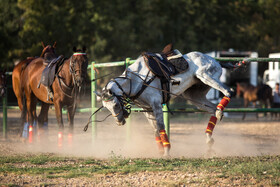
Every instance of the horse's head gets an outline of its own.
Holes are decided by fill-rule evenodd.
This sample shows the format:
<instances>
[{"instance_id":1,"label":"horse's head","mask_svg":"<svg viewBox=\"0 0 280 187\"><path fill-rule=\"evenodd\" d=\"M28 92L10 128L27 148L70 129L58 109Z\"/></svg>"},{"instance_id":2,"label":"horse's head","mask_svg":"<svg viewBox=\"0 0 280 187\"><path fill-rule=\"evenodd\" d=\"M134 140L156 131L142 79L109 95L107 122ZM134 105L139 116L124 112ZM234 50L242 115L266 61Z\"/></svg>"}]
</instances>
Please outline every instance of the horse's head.
<instances>
[{"instance_id":1,"label":"horse's head","mask_svg":"<svg viewBox=\"0 0 280 187\"><path fill-rule=\"evenodd\" d=\"M45 46L43 42L42 43L43 49L41 55L39 56L47 60L51 60L57 57L56 52L55 54L56 42L52 45L54 46L49 45Z\"/></svg>"},{"instance_id":2,"label":"horse's head","mask_svg":"<svg viewBox=\"0 0 280 187\"><path fill-rule=\"evenodd\" d=\"M126 104L122 95L117 95L110 90L112 89L108 89L105 87L102 92L99 96L102 98L102 102L103 106L107 108L115 119L117 124L118 125L120 126L125 124L126 123L125 118L127 118L129 116L129 112L127 111L125 106Z\"/></svg>"},{"instance_id":3,"label":"horse's head","mask_svg":"<svg viewBox=\"0 0 280 187\"><path fill-rule=\"evenodd\" d=\"M77 49L74 46L73 51L74 52L70 59L70 72L71 72L73 77L74 77L75 84L80 88L85 81L87 77L88 57L87 59L86 49L84 46L82 50L78 49Z\"/></svg>"},{"instance_id":4,"label":"horse's head","mask_svg":"<svg viewBox=\"0 0 280 187\"><path fill-rule=\"evenodd\" d=\"M5 93L6 87L6 78L5 71L0 71L0 96L3 97Z\"/></svg>"}]
</instances>

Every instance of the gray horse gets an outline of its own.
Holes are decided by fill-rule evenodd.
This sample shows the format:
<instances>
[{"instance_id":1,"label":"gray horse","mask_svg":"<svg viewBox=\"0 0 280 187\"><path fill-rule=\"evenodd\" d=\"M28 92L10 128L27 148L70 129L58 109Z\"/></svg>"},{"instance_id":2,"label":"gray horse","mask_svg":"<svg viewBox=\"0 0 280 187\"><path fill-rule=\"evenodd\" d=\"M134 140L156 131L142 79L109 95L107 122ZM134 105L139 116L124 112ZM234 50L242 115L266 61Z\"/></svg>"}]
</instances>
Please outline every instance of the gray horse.
<instances>
[{"instance_id":1,"label":"gray horse","mask_svg":"<svg viewBox=\"0 0 280 187\"><path fill-rule=\"evenodd\" d=\"M126 109L127 100L132 100L137 105L145 110L144 114L154 129L155 136L161 152L165 156L169 156L170 143L164 129L165 129L163 117L162 105L163 101L163 95L160 78L154 76L153 74L146 65L143 56L140 56L134 64L130 65L122 75L108 82L108 83L98 95L101 96L103 106L107 108L112 114L118 125L125 125L125 118L129 115ZM225 63L221 64L217 61L209 56L198 52L191 52L181 56L187 61L189 67L186 71L171 77L170 86L170 93L171 98L181 95L200 109L204 110L212 114L206 130L206 143L212 146L213 142L212 133L217 120L221 120L224 108L228 103L232 94L232 90L222 83L219 79L222 73L222 67L233 68L229 63ZM220 91L224 94L224 97L217 106L206 99L206 95L211 87ZM150 84L143 90L143 86L148 84ZM174 81L180 84L173 84Z\"/></svg>"}]
</instances>

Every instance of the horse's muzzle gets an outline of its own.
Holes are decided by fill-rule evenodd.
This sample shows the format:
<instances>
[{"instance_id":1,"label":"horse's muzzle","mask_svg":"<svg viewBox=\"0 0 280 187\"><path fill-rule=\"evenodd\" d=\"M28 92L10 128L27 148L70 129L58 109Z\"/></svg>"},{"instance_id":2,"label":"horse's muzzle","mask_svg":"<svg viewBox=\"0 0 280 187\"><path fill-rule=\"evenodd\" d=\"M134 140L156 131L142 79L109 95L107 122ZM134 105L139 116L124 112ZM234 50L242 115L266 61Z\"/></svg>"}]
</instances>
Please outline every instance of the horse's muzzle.
<instances>
[{"instance_id":1,"label":"horse's muzzle","mask_svg":"<svg viewBox=\"0 0 280 187\"><path fill-rule=\"evenodd\" d=\"M116 121L117 125L120 126L125 125L126 121L124 118L122 121Z\"/></svg>"},{"instance_id":2,"label":"horse's muzzle","mask_svg":"<svg viewBox=\"0 0 280 187\"><path fill-rule=\"evenodd\" d=\"M83 80L85 79L81 78L77 78L77 79L76 83L78 87L81 87L83 83Z\"/></svg>"}]
</instances>

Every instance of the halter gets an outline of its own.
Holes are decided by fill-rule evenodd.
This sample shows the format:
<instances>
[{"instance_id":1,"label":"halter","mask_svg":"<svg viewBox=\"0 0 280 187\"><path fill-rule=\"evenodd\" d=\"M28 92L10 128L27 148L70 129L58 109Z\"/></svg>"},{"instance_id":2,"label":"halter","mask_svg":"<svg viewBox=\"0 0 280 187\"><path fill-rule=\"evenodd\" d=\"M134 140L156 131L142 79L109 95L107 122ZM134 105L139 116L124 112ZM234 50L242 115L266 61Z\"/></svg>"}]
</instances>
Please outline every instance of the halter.
<instances>
[{"instance_id":1,"label":"halter","mask_svg":"<svg viewBox=\"0 0 280 187\"><path fill-rule=\"evenodd\" d=\"M130 96L131 88L129 94L129 95L125 93L123 89L118 82L117 82L115 79L115 78L110 81L108 83L105 87L105 90L107 90L107 85L112 81L116 83L116 84L122 92L124 94L120 95L117 95L114 93L111 94L113 95L108 98L104 98L103 101L106 102L112 101L116 97L120 104L125 116L128 117L130 115L131 111L131 101ZM127 79L127 77L116 77L116 78L120 78ZM115 115L113 115L113 117L117 117L120 113L119 113Z\"/></svg>"},{"instance_id":2,"label":"halter","mask_svg":"<svg viewBox=\"0 0 280 187\"><path fill-rule=\"evenodd\" d=\"M77 84L75 76L75 69L72 69L73 62L72 57L74 56L83 55L87 55L86 53L76 52L70 57L69 70L70 72L72 77L74 86L73 87L71 86L66 85L62 79L61 81L61 77L58 75L59 73L62 69L64 64L65 64L63 59L63 63L62 65L58 71L56 76L58 77L60 87L64 94L70 98L73 98L73 94L74 92L74 97L78 96L77 95ZM67 94L62 88L62 85L69 91L71 92L71 95ZM78 91L80 91L80 86L79 89Z\"/></svg>"},{"instance_id":3,"label":"halter","mask_svg":"<svg viewBox=\"0 0 280 187\"><path fill-rule=\"evenodd\" d=\"M75 72L78 71L76 70L72 67L73 65L73 58L72 60L73 56L86 56L87 54L88 53L76 52L74 53L73 54L70 59L69 69L71 74L73 78L74 86L76 86L77 85L76 80Z\"/></svg>"}]
</instances>

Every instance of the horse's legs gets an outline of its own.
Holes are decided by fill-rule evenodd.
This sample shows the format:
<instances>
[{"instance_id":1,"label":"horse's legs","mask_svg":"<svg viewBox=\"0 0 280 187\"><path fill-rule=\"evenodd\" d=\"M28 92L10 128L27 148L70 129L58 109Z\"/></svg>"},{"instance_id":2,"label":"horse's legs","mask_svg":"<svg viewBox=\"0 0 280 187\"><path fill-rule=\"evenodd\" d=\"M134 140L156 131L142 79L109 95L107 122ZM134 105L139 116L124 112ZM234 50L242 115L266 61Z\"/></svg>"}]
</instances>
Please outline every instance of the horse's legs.
<instances>
[{"instance_id":1,"label":"horse's legs","mask_svg":"<svg viewBox=\"0 0 280 187\"><path fill-rule=\"evenodd\" d=\"M256 102L253 102L253 106L256 110L257 107ZM258 119L258 112L256 112L256 119ZM260 104L262 105L261 102ZM261 108L262 108L262 107L261 106Z\"/></svg>"},{"instance_id":2,"label":"horse's legs","mask_svg":"<svg viewBox=\"0 0 280 187\"><path fill-rule=\"evenodd\" d=\"M21 100L21 104L20 108L21 112L21 117L20 128L21 126L20 132L20 136L24 137L22 138L26 137L27 138L27 128L29 128L25 126L28 126L28 115L26 103L26 99L24 98L19 99ZM24 132L25 130L26 132Z\"/></svg>"},{"instance_id":3,"label":"horse's legs","mask_svg":"<svg viewBox=\"0 0 280 187\"><path fill-rule=\"evenodd\" d=\"M45 136L48 134L48 116L49 104L42 102L41 109L40 113L38 117L38 124L39 130L40 132L39 134L40 136L42 131L42 135Z\"/></svg>"},{"instance_id":4,"label":"horse's legs","mask_svg":"<svg viewBox=\"0 0 280 187\"><path fill-rule=\"evenodd\" d=\"M245 99L244 97L244 108L247 108L249 104L249 103L248 99ZM246 114L246 112L244 112L243 115L242 120L245 120Z\"/></svg>"},{"instance_id":5,"label":"horse's legs","mask_svg":"<svg viewBox=\"0 0 280 187\"><path fill-rule=\"evenodd\" d=\"M159 152L162 156L164 153L164 149L163 144L161 140L159 131L157 129L157 124L156 119L153 113L154 112L146 112L144 113L149 122L154 129L154 133L156 142L159 150Z\"/></svg>"},{"instance_id":6,"label":"horse's legs","mask_svg":"<svg viewBox=\"0 0 280 187\"><path fill-rule=\"evenodd\" d=\"M33 126L32 126L33 124L36 120L36 108L37 100L33 93L32 92L28 92L30 93L26 94L26 105L28 113L28 122L29 123L25 124L24 130L26 130L26 128L30 128L28 129L29 133L29 143L32 143L33 139Z\"/></svg>"},{"instance_id":7,"label":"horse's legs","mask_svg":"<svg viewBox=\"0 0 280 187\"><path fill-rule=\"evenodd\" d=\"M68 121L69 125L68 140L68 144L71 145L72 143L73 136L74 120L75 110L73 106L69 106L67 107L68 113Z\"/></svg>"},{"instance_id":8,"label":"horse's legs","mask_svg":"<svg viewBox=\"0 0 280 187\"><path fill-rule=\"evenodd\" d=\"M63 132L64 128L62 114L62 108L61 104L59 100L55 100L54 102L55 108L56 117L58 125L59 132L58 133L58 146L60 147L62 146L63 138Z\"/></svg>"},{"instance_id":9,"label":"horse's legs","mask_svg":"<svg viewBox=\"0 0 280 187\"><path fill-rule=\"evenodd\" d=\"M196 77L202 81L205 84L209 86L222 92L224 95L223 99L220 102L217 106L216 109L215 115L212 115L210 118L208 125L206 129L206 143L211 146L213 143L212 133L217 121L217 120L221 120L223 115L223 111L224 109L230 101L230 98L232 94L232 90L225 85L217 79L213 78L213 77L208 75L206 72L202 71L198 71L196 75Z\"/></svg>"},{"instance_id":10,"label":"horse's legs","mask_svg":"<svg viewBox=\"0 0 280 187\"><path fill-rule=\"evenodd\" d=\"M164 151L164 155L162 156L169 156L170 147L170 143L168 137L166 133L165 128L163 117L162 107L161 102L157 100L151 103L152 105L153 115L156 120L156 123L157 133L159 133L161 141L163 145Z\"/></svg>"},{"instance_id":11,"label":"horse's legs","mask_svg":"<svg viewBox=\"0 0 280 187\"><path fill-rule=\"evenodd\" d=\"M209 111L207 112L212 113L214 114L216 110L216 105L212 103L206 98L206 94L207 94L210 88L209 86L205 85L195 85L185 91L182 95L185 99L190 101L193 105L197 106L199 109Z\"/></svg>"}]
</instances>

